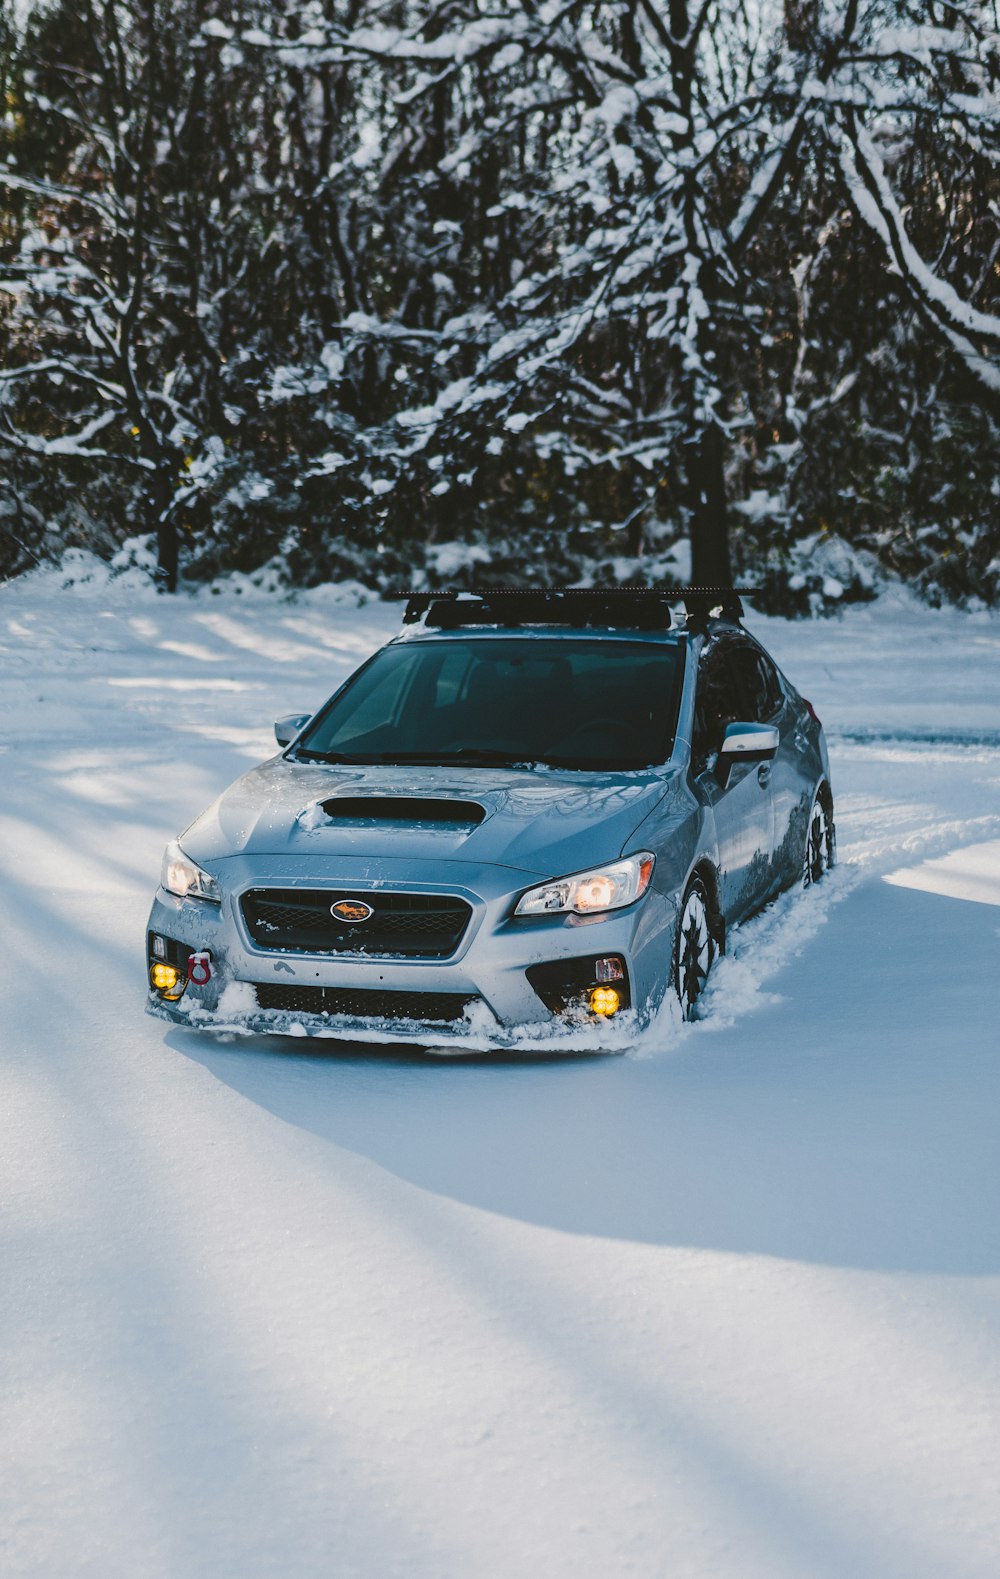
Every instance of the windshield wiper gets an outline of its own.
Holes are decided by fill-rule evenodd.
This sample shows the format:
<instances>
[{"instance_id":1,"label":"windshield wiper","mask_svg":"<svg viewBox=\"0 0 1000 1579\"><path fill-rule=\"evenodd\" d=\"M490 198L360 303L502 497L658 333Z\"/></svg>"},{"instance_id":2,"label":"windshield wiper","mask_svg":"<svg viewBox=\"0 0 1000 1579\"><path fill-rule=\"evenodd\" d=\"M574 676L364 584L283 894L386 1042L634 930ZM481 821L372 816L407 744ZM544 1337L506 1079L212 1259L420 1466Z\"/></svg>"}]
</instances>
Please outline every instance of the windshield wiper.
<instances>
[{"instance_id":1,"label":"windshield wiper","mask_svg":"<svg viewBox=\"0 0 1000 1579\"><path fill-rule=\"evenodd\" d=\"M373 761L373 757L352 755L341 753L332 753L313 751L300 747L295 751L294 760L333 764L367 765Z\"/></svg>"},{"instance_id":2,"label":"windshield wiper","mask_svg":"<svg viewBox=\"0 0 1000 1579\"><path fill-rule=\"evenodd\" d=\"M435 753L427 751L417 752L386 753L384 760L404 764L449 765L455 761L465 765L506 766L530 769L535 766L534 760L509 752L488 748L464 747L454 751Z\"/></svg>"},{"instance_id":3,"label":"windshield wiper","mask_svg":"<svg viewBox=\"0 0 1000 1579\"><path fill-rule=\"evenodd\" d=\"M465 766L501 766L531 770L537 765L534 760L501 751L469 747L448 752L408 751L378 752L361 755L341 753L323 753L300 749L296 755L303 759L335 764L340 763L355 765L412 765L447 766L458 764Z\"/></svg>"},{"instance_id":4,"label":"windshield wiper","mask_svg":"<svg viewBox=\"0 0 1000 1579\"><path fill-rule=\"evenodd\" d=\"M591 758L583 758L547 756L539 759L539 765L571 770L601 772L637 771L652 765L646 762L596 762Z\"/></svg>"}]
</instances>

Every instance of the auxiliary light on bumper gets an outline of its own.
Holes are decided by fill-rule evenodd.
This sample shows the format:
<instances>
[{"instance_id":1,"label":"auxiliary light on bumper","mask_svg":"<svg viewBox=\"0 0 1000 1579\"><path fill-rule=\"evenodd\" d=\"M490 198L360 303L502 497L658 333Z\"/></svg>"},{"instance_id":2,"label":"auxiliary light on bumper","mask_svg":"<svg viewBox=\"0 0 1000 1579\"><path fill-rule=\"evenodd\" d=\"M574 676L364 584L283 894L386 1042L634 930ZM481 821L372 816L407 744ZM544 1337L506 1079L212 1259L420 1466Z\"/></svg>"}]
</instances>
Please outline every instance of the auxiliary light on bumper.
<instances>
[{"instance_id":1,"label":"auxiliary light on bumper","mask_svg":"<svg viewBox=\"0 0 1000 1579\"><path fill-rule=\"evenodd\" d=\"M529 967L526 973L529 983L551 1013L572 1018L588 1014L607 1019L631 1007L632 997L628 973L624 959L617 955L595 958L588 956L557 960Z\"/></svg>"},{"instance_id":2,"label":"auxiliary light on bumper","mask_svg":"<svg viewBox=\"0 0 1000 1579\"><path fill-rule=\"evenodd\" d=\"M163 1002L177 1003L191 984L201 987L211 982L213 972L213 958L209 950L195 950L161 934L150 932L148 936L148 976L150 987Z\"/></svg>"},{"instance_id":3,"label":"auxiliary light on bumper","mask_svg":"<svg viewBox=\"0 0 1000 1579\"><path fill-rule=\"evenodd\" d=\"M617 1013L621 1005L621 998L619 992L613 988L603 986L593 987L590 993L588 1005L591 1012L602 1017L609 1017Z\"/></svg>"},{"instance_id":4,"label":"auxiliary light on bumper","mask_svg":"<svg viewBox=\"0 0 1000 1579\"><path fill-rule=\"evenodd\" d=\"M176 966L164 961L156 961L150 967L149 973L150 985L164 1000L170 1002L177 1001L183 994L187 985L187 976Z\"/></svg>"}]
</instances>

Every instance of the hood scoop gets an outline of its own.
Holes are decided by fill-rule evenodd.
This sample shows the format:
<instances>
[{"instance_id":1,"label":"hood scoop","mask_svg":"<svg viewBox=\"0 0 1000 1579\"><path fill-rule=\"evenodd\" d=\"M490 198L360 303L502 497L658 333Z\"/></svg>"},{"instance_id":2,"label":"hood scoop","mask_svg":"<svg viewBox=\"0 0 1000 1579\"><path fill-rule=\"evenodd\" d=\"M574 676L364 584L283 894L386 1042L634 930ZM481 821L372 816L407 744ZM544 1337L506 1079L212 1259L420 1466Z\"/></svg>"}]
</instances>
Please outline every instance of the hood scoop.
<instances>
[{"instance_id":1,"label":"hood scoop","mask_svg":"<svg viewBox=\"0 0 1000 1579\"><path fill-rule=\"evenodd\" d=\"M395 795L383 796L379 795L345 796L334 797L322 803L322 810L328 820L336 823L369 826L376 824L396 827L459 830L469 829L483 822L487 814L482 804L467 800Z\"/></svg>"}]
</instances>

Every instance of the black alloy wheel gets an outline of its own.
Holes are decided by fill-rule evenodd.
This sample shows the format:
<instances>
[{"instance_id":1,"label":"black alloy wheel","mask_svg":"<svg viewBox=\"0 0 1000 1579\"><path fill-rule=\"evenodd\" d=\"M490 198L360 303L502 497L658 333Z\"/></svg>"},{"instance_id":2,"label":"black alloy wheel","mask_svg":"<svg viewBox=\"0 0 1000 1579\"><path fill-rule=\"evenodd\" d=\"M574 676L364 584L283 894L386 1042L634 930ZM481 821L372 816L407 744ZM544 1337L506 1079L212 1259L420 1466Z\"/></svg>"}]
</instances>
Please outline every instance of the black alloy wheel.
<instances>
[{"instance_id":1,"label":"black alloy wheel","mask_svg":"<svg viewBox=\"0 0 1000 1579\"><path fill-rule=\"evenodd\" d=\"M678 922L674 953L674 983L684 1019L690 1021L696 1018L698 1006L717 952L717 942L712 923L709 898L705 884L701 877L694 875L687 887Z\"/></svg>"},{"instance_id":2,"label":"black alloy wheel","mask_svg":"<svg viewBox=\"0 0 1000 1579\"><path fill-rule=\"evenodd\" d=\"M811 811L803 856L803 887L808 888L820 880L834 865L836 856L835 833L831 804L817 794Z\"/></svg>"}]
</instances>

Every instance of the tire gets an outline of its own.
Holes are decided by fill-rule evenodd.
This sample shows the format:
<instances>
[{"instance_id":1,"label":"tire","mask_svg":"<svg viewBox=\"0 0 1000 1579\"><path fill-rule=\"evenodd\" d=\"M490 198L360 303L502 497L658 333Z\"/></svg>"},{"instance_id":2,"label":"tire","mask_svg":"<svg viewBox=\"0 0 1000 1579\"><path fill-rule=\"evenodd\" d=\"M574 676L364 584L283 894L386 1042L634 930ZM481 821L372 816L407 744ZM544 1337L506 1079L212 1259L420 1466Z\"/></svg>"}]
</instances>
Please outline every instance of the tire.
<instances>
[{"instance_id":1,"label":"tire","mask_svg":"<svg viewBox=\"0 0 1000 1579\"><path fill-rule=\"evenodd\" d=\"M691 879L685 892L676 932L673 967L674 985L684 1018L687 1022L697 1018L698 1007L710 971L718 950L716 933L713 927L709 897L702 877L696 876Z\"/></svg>"},{"instance_id":2,"label":"tire","mask_svg":"<svg viewBox=\"0 0 1000 1579\"><path fill-rule=\"evenodd\" d=\"M813 886L834 866L836 857L836 843L832 799L818 793L815 797L809 819L803 857L802 886L806 888Z\"/></svg>"}]
</instances>

